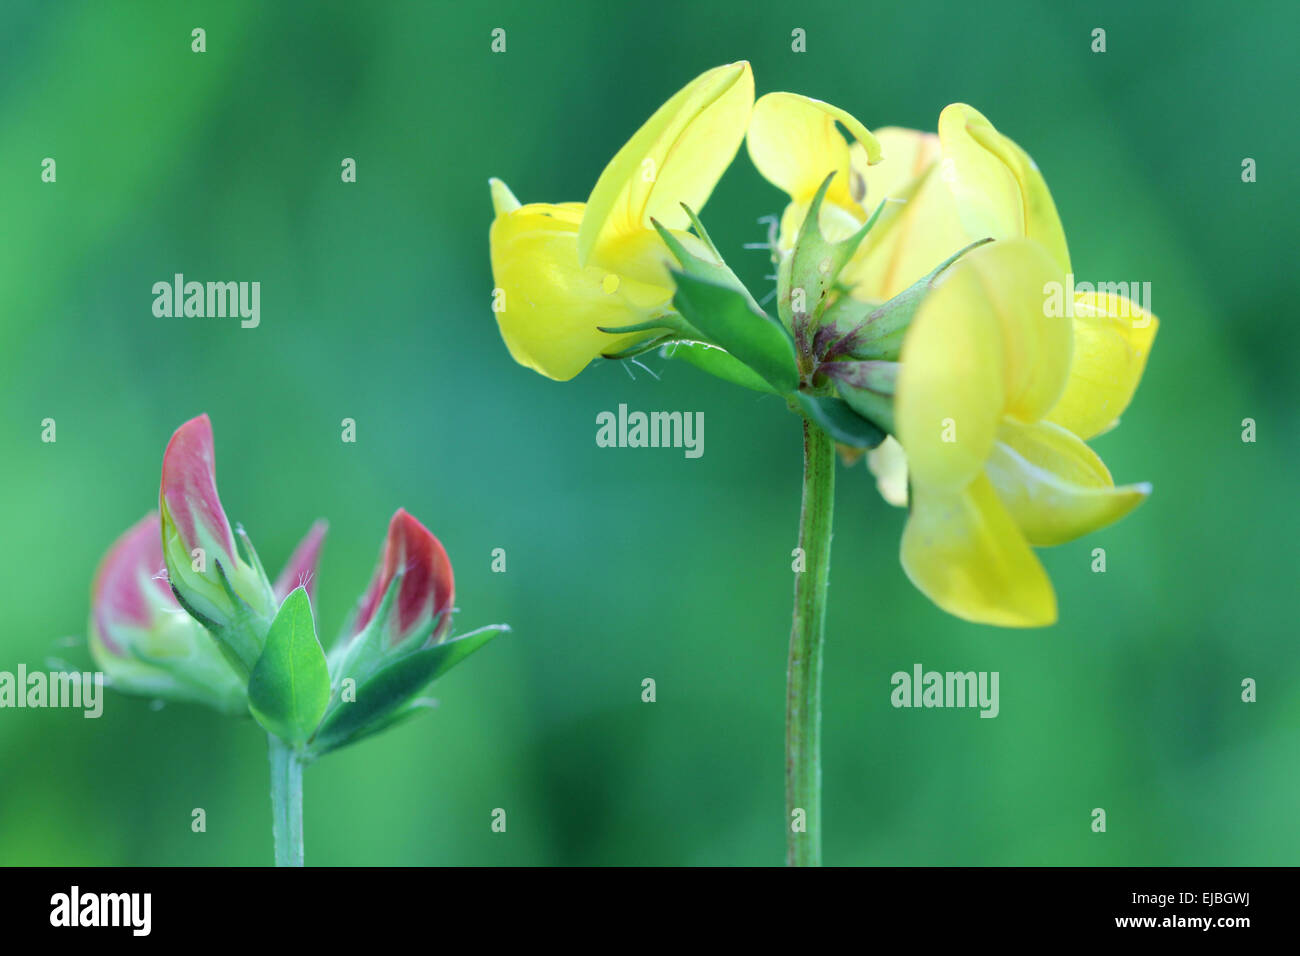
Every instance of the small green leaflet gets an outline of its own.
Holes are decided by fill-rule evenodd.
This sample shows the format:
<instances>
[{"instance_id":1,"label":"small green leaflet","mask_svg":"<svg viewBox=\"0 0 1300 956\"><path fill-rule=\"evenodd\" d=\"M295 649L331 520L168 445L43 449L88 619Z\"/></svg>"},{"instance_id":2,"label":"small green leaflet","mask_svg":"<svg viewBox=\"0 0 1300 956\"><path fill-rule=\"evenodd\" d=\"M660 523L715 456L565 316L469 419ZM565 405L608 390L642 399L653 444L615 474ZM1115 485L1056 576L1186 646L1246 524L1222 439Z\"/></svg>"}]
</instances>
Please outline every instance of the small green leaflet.
<instances>
[{"instance_id":1,"label":"small green leaflet","mask_svg":"<svg viewBox=\"0 0 1300 956\"><path fill-rule=\"evenodd\" d=\"M263 652L251 672L248 689L249 708L255 718L266 730L296 746L306 741L318 725L328 704L331 692L329 673L324 653L317 637L310 601L304 588L299 586L285 599L269 629Z\"/></svg>"}]
</instances>

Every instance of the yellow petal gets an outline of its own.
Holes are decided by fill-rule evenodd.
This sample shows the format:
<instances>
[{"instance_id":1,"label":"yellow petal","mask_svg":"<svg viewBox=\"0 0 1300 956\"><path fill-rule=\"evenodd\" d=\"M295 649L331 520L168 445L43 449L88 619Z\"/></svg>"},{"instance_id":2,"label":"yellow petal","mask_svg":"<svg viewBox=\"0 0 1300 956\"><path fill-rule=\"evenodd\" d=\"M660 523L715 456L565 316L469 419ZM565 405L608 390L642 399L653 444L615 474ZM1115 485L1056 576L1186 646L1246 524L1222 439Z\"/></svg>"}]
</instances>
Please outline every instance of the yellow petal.
<instances>
[{"instance_id":1,"label":"yellow petal","mask_svg":"<svg viewBox=\"0 0 1300 956\"><path fill-rule=\"evenodd\" d=\"M941 114L938 127L943 153L941 176L950 187L963 223L973 238L991 237L997 239L1026 237L1043 243L1064 273L1070 271L1070 262L1064 233L1053 201L1044 179L1031 158L1016 143L999 133L985 117L971 106L958 103L946 107Z\"/></svg>"},{"instance_id":2,"label":"yellow petal","mask_svg":"<svg viewBox=\"0 0 1300 956\"><path fill-rule=\"evenodd\" d=\"M579 261L586 265L594 256L609 267L617 262L619 241L650 227L651 217L671 229L684 229L689 221L680 204L684 203L698 213L740 147L753 105L753 77L748 63L744 61L706 71L664 103L618 152L603 171L588 200L577 248Z\"/></svg>"},{"instance_id":3,"label":"yellow petal","mask_svg":"<svg viewBox=\"0 0 1300 956\"><path fill-rule=\"evenodd\" d=\"M1031 425L1004 424L989 460L986 471L1001 500L1032 546L1049 546L1068 542L1119 520L1149 496L1151 488L1147 483L1116 487L1102 460L1074 434L1059 426L1044 422Z\"/></svg>"},{"instance_id":4,"label":"yellow petal","mask_svg":"<svg viewBox=\"0 0 1300 956\"><path fill-rule=\"evenodd\" d=\"M1046 417L1086 440L1107 430L1128 406L1141 378L1158 326L1157 318L1124 297L1110 292L1102 294L1084 292L1076 297L1073 322L1074 339L1072 364L1064 393Z\"/></svg>"},{"instance_id":5,"label":"yellow petal","mask_svg":"<svg viewBox=\"0 0 1300 956\"><path fill-rule=\"evenodd\" d=\"M496 314L502 338L516 361L552 379L567 380L578 374L590 361L602 353L616 351L647 337L645 332L613 336L598 331L598 326L622 326L650 319L667 312L672 295L672 286L652 286L593 266L579 267L577 256L577 237L582 214L582 204L530 204L495 219L490 230L490 250L495 287L505 296Z\"/></svg>"},{"instance_id":6,"label":"yellow petal","mask_svg":"<svg viewBox=\"0 0 1300 956\"><path fill-rule=\"evenodd\" d=\"M971 241L958 216L955 203L945 183L939 178L937 166L932 163L915 178L884 192L869 178L865 203L873 212L880 199L889 198L878 219L841 275L841 281L850 286L854 297L866 301L883 301L901 292ZM888 152L884 161L871 171L890 165L896 153ZM928 147L912 152L919 159L929 154Z\"/></svg>"},{"instance_id":7,"label":"yellow petal","mask_svg":"<svg viewBox=\"0 0 1300 956\"><path fill-rule=\"evenodd\" d=\"M905 450L913 479L933 486L960 489L980 472L991 449L1004 408L1003 362L1000 324L973 269L961 269L960 261L948 278L925 298L904 338L894 411L897 435Z\"/></svg>"},{"instance_id":8,"label":"yellow petal","mask_svg":"<svg viewBox=\"0 0 1300 956\"><path fill-rule=\"evenodd\" d=\"M950 492L913 484L911 512L903 534L900 557L903 568L915 586L944 611L970 621L1006 627L1046 626L1057 618L1056 598L1046 572L997 496L987 478L981 475L966 488Z\"/></svg>"},{"instance_id":9,"label":"yellow petal","mask_svg":"<svg viewBox=\"0 0 1300 956\"><path fill-rule=\"evenodd\" d=\"M899 438L907 452L912 471L919 481L955 488L967 483L981 468L992 447L998 423L1005 415L1020 421L1035 421L1054 405L1064 388L1071 355L1071 327L1066 315L1052 316L1045 307L1044 285L1063 278L1042 246L1024 239L992 243L967 253L950 269L923 302L903 342L895 412Z\"/></svg>"},{"instance_id":10,"label":"yellow petal","mask_svg":"<svg viewBox=\"0 0 1300 956\"><path fill-rule=\"evenodd\" d=\"M859 204L866 208L873 208L883 198L900 195L938 160L940 155L940 141L935 133L897 127L886 127L874 131L882 153L880 159L873 163L865 148L855 142L850 148L851 169L865 183L865 199Z\"/></svg>"},{"instance_id":11,"label":"yellow petal","mask_svg":"<svg viewBox=\"0 0 1300 956\"><path fill-rule=\"evenodd\" d=\"M1063 285L1065 278L1043 246L1031 240L1017 239L987 244L961 257L942 284L957 283L969 308L987 307L1000 323L1004 378L1005 414L1024 422L1038 421L1056 404L1065 387L1071 362L1073 334L1070 318L1047 307L1049 287Z\"/></svg>"},{"instance_id":12,"label":"yellow petal","mask_svg":"<svg viewBox=\"0 0 1300 956\"><path fill-rule=\"evenodd\" d=\"M887 436L882 443L867 453L868 468L876 478L877 488L883 499L888 503L897 507L906 507L908 502L908 472L906 455L901 444L892 436Z\"/></svg>"},{"instance_id":13,"label":"yellow petal","mask_svg":"<svg viewBox=\"0 0 1300 956\"><path fill-rule=\"evenodd\" d=\"M829 174L836 173L826 195L826 203L860 214L863 183L852 176L850 146L835 124L840 123L865 151L868 164L881 159L880 145L865 126L844 110L822 101L790 93L770 93L755 102L746 139L748 152L757 169L770 182L787 193L794 202L808 203Z\"/></svg>"}]
</instances>

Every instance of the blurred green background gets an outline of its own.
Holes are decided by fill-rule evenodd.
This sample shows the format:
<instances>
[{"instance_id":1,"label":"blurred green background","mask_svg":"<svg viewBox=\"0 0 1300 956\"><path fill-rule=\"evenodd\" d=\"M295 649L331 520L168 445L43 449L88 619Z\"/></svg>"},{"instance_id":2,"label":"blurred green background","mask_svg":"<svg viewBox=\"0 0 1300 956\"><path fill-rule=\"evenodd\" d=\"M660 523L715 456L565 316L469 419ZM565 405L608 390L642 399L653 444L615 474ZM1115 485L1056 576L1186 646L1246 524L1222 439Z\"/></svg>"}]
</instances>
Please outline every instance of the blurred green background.
<instances>
[{"instance_id":1,"label":"blurred green background","mask_svg":"<svg viewBox=\"0 0 1300 956\"><path fill-rule=\"evenodd\" d=\"M1143 385L1121 428L1095 442L1119 481L1152 480L1154 498L1118 526L1042 554L1060 595L1061 624L1031 633L976 627L942 615L908 584L896 560L903 515L881 502L863 465L840 471L824 689L825 857L830 864L1289 864L1300 849L1300 708L1296 631L1297 332L1294 4L1118 3L846 4L842 2L494 3L6 3L0 15L0 588L4 612L0 671L63 656L84 666L90 576L112 539L154 506L162 449L175 426L205 410L214 420L222 500L277 568L314 517L331 521L317 592L324 637L332 637L369 576L390 513L404 505L440 536L456 565L460 630L504 620L515 628L437 684L438 710L307 769L305 821L309 864L770 864L782 862L784 681L800 472L798 422L779 404L656 358L646 372L603 362L562 386L512 364L490 313L488 176L501 176L524 201L584 200L607 159L665 98L708 66L749 58L761 93L785 88L841 104L868 125L931 128L945 103L967 100L1031 152L1053 186L1080 279L1150 280L1161 328ZM265 738L252 723L111 694L99 721L72 711L0 710L0 864L261 864L272 860ZM759 216L779 212L783 198L757 175L743 150L703 216L723 251L753 287L764 287ZM1001 672L1001 716L891 708L889 674L914 665ZM262 282L262 324L153 318L151 285L174 275ZM705 411L705 454L597 448L594 416L618 407ZM357 159L358 183L340 183L341 158ZM1108 573L1089 572L1092 548L1107 549ZM507 53L489 52L492 28L507 29ZM1107 809L1108 833L1090 832L1092 808ZM1259 681L1258 703L1240 702L1244 677ZM357 444L340 442L342 418L357 419ZM57 158L57 184L39 181L45 156ZM57 444L40 442L43 418L57 419ZM1241 182L1242 158L1258 161L1258 183ZM207 53L190 52L194 26L207 29ZM1107 29L1107 53L1090 51L1092 28ZM657 680L658 702L641 702L642 678ZM495 547L507 549L507 573L489 571ZM194 807L207 810L207 833L190 832ZM507 833L490 832L495 807L508 811ZM790 52L793 28L807 31L807 53ZM1257 421L1258 442L1240 441L1245 417Z\"/></svg>"}]
</instances>

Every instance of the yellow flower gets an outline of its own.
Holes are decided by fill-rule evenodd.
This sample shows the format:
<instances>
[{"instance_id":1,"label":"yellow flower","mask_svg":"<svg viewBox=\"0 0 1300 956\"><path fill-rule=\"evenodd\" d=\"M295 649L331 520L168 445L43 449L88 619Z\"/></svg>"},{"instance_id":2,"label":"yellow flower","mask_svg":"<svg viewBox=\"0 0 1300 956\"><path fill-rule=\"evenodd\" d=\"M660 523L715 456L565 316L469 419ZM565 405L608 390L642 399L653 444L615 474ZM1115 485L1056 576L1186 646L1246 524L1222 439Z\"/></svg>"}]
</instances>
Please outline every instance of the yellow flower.
<instances>
[{"instance_id":1,"label":"yellow flower","mask_svg":"<svg viewBox=\"0 0 1300 956\"><path fill-rule=\"evenodd\" d=\"M874 136L850 114L830 105L788 92L763 95L755 105L747 138L748 152L761 174L791 197L780 224L779 252L788 253L806 214L810 197L829 173L836 173L823 206L821 227L828 240L844 239L858 229L882 200L888 200L879 218L839 277L857 299L880 302L896 295L975 239L1029 237L1043 243L1067 272L1070 266L1063 232L1043 176L1023 149L997 131L979 111L964 104L951 104L940 115L937 134L895 127L880 128ZM837 120L853 136L848 144L836 128Z\"/></svg>"},{"instance_id":2,"label":"yellow flower","mask_svg":"<svg viewBox=\"0 0 1300 956\"><path fill-rule=\"evenodd\" d=\"M961 257L923 302L904 340L894 410L897 435L906 453L911 489L911 509L901 544L901 563L913 583L943 610L968 620L1004 626L1042 626L1057 619L1053 588L1031 547L1064 543L1118 520L1143 501L1151 489L1145 484L1116 487L1105 465L1083 441L1114 421L1130 399L1141 376L1157 325L1157 319L1117 296L1079 296L1075 319L1047 305L1047 290L1065 277L1050 248L1030 239L1011 239L986 245Z\"/></svg>"},{"instance_id":3,"label":"yellow flower","mask_svg":"<svg viewBox=\"0 0 1300 956\"><path fill-rule=\"evenodd\" d=\"M654 333L644 330L617 336L598 329L651 322L671 313L674 287L667 267L673 258L651 224L653 219L674 233L693 254L715 261L707 246L685 231L690 222L683 204L698 212L738 150L753 106L753 77L747 61L712 69L696 78L659 108L607 165L585 203L521 205L501 181L491 181L495 216L489 235L497 302L494 306L503 339L516 361L552 379L571 380L595 357L620 350Z\"/></svg>"}]
</instances>

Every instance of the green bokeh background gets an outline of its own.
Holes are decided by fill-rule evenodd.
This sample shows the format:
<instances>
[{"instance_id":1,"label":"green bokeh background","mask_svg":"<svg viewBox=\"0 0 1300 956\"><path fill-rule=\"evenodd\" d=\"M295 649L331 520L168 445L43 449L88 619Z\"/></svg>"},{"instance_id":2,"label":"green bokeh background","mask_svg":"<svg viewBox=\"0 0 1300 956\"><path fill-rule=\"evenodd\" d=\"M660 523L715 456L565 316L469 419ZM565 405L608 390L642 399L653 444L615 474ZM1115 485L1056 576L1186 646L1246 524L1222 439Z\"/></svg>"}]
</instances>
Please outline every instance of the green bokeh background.
<instances>
[{"instance_id":1,"label":"green bokeh background","mask_svg":"<svg viewBox=\"0 0 1300 956\"><path fill-rule=\"evenodd\" d=\"M224 505L277 567L314 517L331 520L317 594L324 635L332 636L370 573L389 514L403 505L438 533L456 564L460 629L506 620L515 628L437 684L438 710L306 770L307 862L317 864L770 864L782 861L784 675L800 470L798 424L782 405L656 358L646 372L603 362L562 386L511 363L489 310L487 177L502 176L523 200L583 200L609 157L657 105L701 70L747 57L761 92L790 89L842 104L867 124L931 128L945 103L970 101L1033 154L1053 188L1080 279L1150 280L1161 328L1143 385L1121 428L1095 442L1119 481L1152 480L1155 496L1122 524L1041 554L1060 594L1061 624L1029 633L978 627L943 616L910 586L896 562L903 514L881 503L863 466L840 470L825 681L825 859L830 864L1290 864L1300 848L1300 709L1296 622L1297 331L1294 4L987 3L866 5L837 2L593 3L6 3L0 15L0 671L61 656L83 665L89 579L108 543L154 505L162 450L174 427L203 410L213 416ZM0 711L0 864L254 864L271 862L265 737L250 723L112 694L99 721L72 711ZM782 205L742 152L704 212L711 233L745 279L764 287L759 218ZM1001 716L891 708L889 675L914 665L1001 672ZM262 324L153 318L151 287L173 275L262 282ZM633 408L704 411L706 454L597 448L594 416L623 402ZM343 156L358 160L359 182L339 182ZM508 53L488 51L493 27L507 29ZM57 158L58 183L40 183L40 161ZM1092 548L1107 549L1108 573L1089 572ZM1258 703L1240 702L1244 677L1259 681ZM192 27L207 29L207 53L190 52ZM340 442L342 418L357 419L357 444ZM1258 160L1258 183L1241 182L1242 158ZM1090 52L1092 28L1107 29L1107 53ZM1108 811L1108 832L1090 832L1092 808ZM57 444L40 442L43 418L57 419ZM790 52L792 28L807 30L807 53ZM641 702L642 678L657 680L658 702ZM495 547L507 549L507 573L489 571ZM207 833L190 832L193 808L206 809ZM506 834L489 830L495 807L508 811ZM1242 418L1257 421L1258 442L1241 442Z\"/></svg>"}]
</instances>

